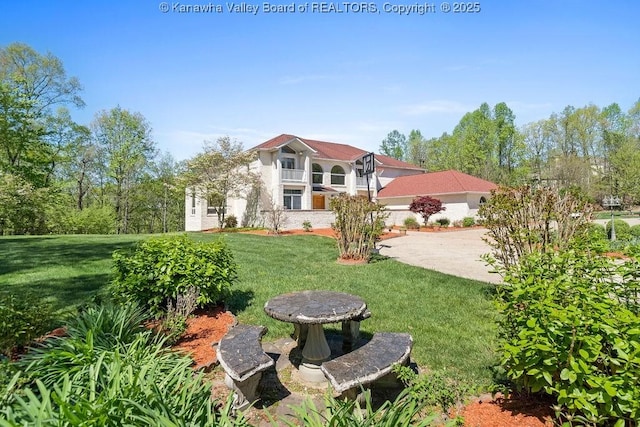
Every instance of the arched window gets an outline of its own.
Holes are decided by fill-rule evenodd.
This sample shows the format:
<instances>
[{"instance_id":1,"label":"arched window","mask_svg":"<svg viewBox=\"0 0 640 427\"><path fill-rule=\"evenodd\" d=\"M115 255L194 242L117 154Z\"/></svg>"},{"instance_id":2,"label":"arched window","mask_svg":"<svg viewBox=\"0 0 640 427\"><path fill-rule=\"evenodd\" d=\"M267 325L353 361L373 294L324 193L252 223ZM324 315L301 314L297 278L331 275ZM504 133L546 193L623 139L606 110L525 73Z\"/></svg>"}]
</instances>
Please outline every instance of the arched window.
<instances>
[{"instance_id":1,"label":"arched window","mask_svg":"<svg viewBox=\"0 0 640 427\"><path fill-rule=\"evenodd\" d=\"M345 185L345 173L344 169L340 166L336 165L331 170L331 184L334 185Z\"/></svg>"},{"instance_id":2,"label":"arched window","mask_svg":"<svg viewBox=\"0 0 640 427\"><path fill-rule=\"evenodd\" d=\"M323 184L323 171L322 167L318 164L313 162L312 167L312 183L315 184Z\"/></svg>"},{"instance_id":3,"label":"arched window","mask_svg":"<svg viewBox=\"0 0 640 427\"><path fill-rule=\"evenodd\" d=\"M483 196L481 196L479 203L481 205L485 204L487 201L485 197Z\"/></svg>"}]
</instances>

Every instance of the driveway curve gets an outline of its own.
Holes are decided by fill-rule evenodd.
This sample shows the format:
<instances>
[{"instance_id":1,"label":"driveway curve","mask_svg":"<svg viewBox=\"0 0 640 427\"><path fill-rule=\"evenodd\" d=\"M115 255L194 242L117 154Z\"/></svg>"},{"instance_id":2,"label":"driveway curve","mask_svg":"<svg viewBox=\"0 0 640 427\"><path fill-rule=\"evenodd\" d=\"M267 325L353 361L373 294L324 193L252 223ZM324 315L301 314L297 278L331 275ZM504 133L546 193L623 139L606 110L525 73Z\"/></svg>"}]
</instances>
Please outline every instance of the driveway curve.
<instances>
[{"instance_id":1,"label":"driveway curve","mask_svg":"<svg viewBox=\"0 0 640 427\"><path fill-rule=\"evenodd\" d=\"M475 228L466 230L439 232L414 232L408 231L406 236L384 240L379 244L380 254L407 264L425 268L460 277L491 283L501 283L501 276L490 272L490 268L480 257L484 254L491 252L489 247L481 238L486 232L485 228Z\"/></svg>"}]
</instances>

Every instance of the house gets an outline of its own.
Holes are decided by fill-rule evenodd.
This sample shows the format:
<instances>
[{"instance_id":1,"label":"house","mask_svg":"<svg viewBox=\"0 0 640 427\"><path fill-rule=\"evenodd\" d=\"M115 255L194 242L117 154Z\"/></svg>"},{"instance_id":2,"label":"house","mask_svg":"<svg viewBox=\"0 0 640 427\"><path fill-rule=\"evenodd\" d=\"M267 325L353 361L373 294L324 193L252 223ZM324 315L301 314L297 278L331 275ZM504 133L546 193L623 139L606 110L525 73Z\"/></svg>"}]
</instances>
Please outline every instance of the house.
<instances>
[{"instance_id":1,"label":"house","mask_svg":"<svg viewBox=\"0 0 640 427\"><path fill-rule=\"evenodd\" d=\"M446 210L433 216L429 221L434 221L445 216L452 222L461 220L465 217L476 217L479 206L488 200L491 190L496 189L497 185L491 182L454 170L449 170L416 175L399 177L391 181L377 193L377 200L386 206L390 216L386 223L391 224L402 224L405 218L412 215L421 223L422 218L408 210L408 206L416 196L430 196L440 200Z\"/></svg>"},{"instance_id":2,"label":"house","mask_svg":"<svg viewBox=\"0 0 640 427\"><path fill-rule=\"evenodd\" d=\"M256 160L250 165L250 169L259 174L264 189L274 201L287 209L287 228L301 228L303 221L309 221L313 227L329 227L334 220L333 214L329 209L329 198L341 193L367 195L370 188L373 199L377 197L378 191L397 178L424 173L423 169L387 156L375 154L375 172L367 178L362 173L363 168L362 157L369 152L349 145L308 139L286 134L282 134L252 148L256 153ZM187 192L186 197L185 227L187 231L197 231L217 227L217 211L195 193ZM229 199L226 214L232 214L241 222L246 216L249 196L241 198Z\"/></svg>"},{"instance_id":3,"label":"house","mask_svg":"<svg viewBox=\"0 0 640 427\"><path fill-rule=\"evenodd\" d=\"M334 215L330 208L330 198L342 193L353 195L367 195L370 188L372 198L387 206L390 215L387 224L402 224L406 217L413 216L420 221L421 217L409 211L409 205L416 196L428 195L440 199L447 210L432 218L447 217L452 221L461 220L467 216L476 216L479 205L488 199L491 189L498 188L495 184L454 170L429 173L414 165L383 155L375 154L375 172L367 177L363 175L363 157L369 152L349 145L308 139L286 134L282 134L250 149L256 152L256 158L249 168L260 177L263 189L275 203L287 209L285 228L302 228L302 222L309 221L315 228L328 228L334 221ZM186 195L185 231L198 231L217 227L217 214L215 206L209 206L206 199L188 191ZM250 211L260 211L257 204L249 192L242 197L229 199L225 215L234 215L240 223L257 224L253 221L248 220ZM257 223L262 224L264 219L257 215Z\"/></svg>"}]
</instances>

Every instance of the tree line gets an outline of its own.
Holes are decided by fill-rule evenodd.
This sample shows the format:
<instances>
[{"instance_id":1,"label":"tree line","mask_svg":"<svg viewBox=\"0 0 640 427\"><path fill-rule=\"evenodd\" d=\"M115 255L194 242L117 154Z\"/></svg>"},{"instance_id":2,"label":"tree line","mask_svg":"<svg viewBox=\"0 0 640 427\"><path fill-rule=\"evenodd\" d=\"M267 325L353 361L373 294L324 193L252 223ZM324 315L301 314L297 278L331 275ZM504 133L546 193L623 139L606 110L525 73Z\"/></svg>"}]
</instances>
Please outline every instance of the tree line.
<instances>
[{"instance_id":1,"label":"tree line","mask_svg":"<svg viewBox=\"0 0 640 427\"><path fill-rule=\"evenodd\" d=\"M498 103L492 108L485 102L477 109L464 115L451 133L445 133L439 137L427 139L417 130L412 130L408 137L396 130L390 132L380 145L380 153L420 166L429 171L453 169L504 185L540 185L576 189L600 204L605 196L612 194L621 197L623 207L640 203L640 99L625 112L616 102L603 108L590 104L579 109L568 105L562 112L551 114L549 118L530 123L518 128L515 124L515 115L506 103Z\"/></svg>"},{"instance_id":2,"label":"tree line","mask_svg":"<svg viewBox=\"0 0 640 427\"><path fill-rule=\"evenodd\" d=\"M52 54L40 54L27 45L15 43L0 49L0 234L95 233L148 233L184 230L184 189L178 185L178 176L183 166L168 154L160 154L152 135L151 125L142 114L118 106L96 113L92 122L87 125L74 122L68 109L85 107L81 95L82 87L77 78L67 76L62 62Z\"/></svg>"}]
</instances>

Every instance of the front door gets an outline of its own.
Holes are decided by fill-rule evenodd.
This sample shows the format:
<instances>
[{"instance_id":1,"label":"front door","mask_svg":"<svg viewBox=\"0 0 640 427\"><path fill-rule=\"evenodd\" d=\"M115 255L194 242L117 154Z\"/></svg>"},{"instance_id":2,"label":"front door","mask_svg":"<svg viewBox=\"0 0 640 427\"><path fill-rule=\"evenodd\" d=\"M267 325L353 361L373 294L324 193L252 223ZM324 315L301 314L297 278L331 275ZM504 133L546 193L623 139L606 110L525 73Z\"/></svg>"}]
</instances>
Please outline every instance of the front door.
<instances>
[{"instance_id":1,"label":"front door","mask_svg":"<svg viewBox=\"0 0 640 427\"><path fill-rule=\"evenodd\" d=\"M313 209L316 210L324 210L325 208L325 196L323 195L313 195Z\"/></svg>"}]
</instances>

